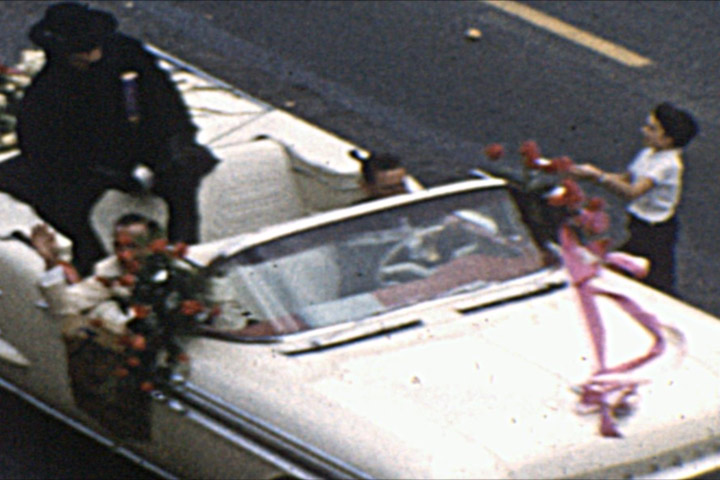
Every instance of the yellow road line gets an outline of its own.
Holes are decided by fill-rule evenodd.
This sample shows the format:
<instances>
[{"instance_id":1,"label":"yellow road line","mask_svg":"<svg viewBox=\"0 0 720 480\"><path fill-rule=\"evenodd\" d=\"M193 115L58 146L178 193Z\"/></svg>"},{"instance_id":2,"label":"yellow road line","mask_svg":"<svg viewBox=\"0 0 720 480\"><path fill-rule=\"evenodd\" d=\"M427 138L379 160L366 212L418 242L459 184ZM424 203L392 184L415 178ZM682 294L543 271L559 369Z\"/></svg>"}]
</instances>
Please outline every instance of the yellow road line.
<instances>
[{"instance_id":1,"label":"yellow road line","mask_svg":"<svg viewBox=\"0 0 720 480\"><path fill-rule=\"evenodd\" d=\"M569 24L516 1L508 0L483 0L484 3L557 35L630 67L643 67L653 64L652 60L611 42L573 26Z\"/></svg>"}]
</instances>

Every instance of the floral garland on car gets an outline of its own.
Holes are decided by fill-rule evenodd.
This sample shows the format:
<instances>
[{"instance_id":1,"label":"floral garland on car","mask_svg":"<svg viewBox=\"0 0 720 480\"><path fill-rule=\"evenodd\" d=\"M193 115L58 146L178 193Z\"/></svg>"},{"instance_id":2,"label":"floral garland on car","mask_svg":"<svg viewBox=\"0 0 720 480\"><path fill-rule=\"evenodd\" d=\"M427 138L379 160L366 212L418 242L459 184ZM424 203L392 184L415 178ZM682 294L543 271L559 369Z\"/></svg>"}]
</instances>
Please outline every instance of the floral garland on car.
<instances>
[{"instance_id":1,"label":"floral garland on car","mask_svg":"<svg viewBox=\"0 0 720 480\"><path fill-rule=\"evenodd\" d=\"M32 77L41 69L44 62L44 53L40 50L24 50L19 64L15 66L7 66L0 62L0 153L17 148L17 136L15 132L17 122L16 117L25 89L30 85Z\"/></svg>"},{"instance_id":2,"label":"floral garland on car","mask_svg":"<svg viewBox=\"0 0 720 480\"><path fill-rule=\"evenodd\" d=\"M525 178L530 179L533 171L559 175L562 179L560 184L546 195L546 201L553 207L564 209L567 214L559 227L560 254L580 304L580 308L592 338L597 367L590 378L575 390L580 396L581 413L599 413L601 417L600 432L604 437L622 437L614 419L631 411L634 406L638 388L644 381L619 377L615 374L625 374L649 362L662 354L666 347L665 328L654 315L648 312L626 295L594 286L591 281L598 277L603 267L626 272L638 278L646 277L650 267L647 259L620 252L609 252L610 239L604 236L610 225L609 215L605 212L606 204L602 198L594 197L588 200L579 185L567 175L572 169L573 163L570 157L542 158L538 145L532 141L525 141L520 148ZM612 300L652 336L654 342L646 353L619 365L609 366L606 361L605 331L600 312L595 302L595 296L603 296ZM501 144L492 144L485 148L485 154L493 161L499 160L505 153ZM681 332L669 328L679 339L683 339Z\"/></svg>"},{"instance_id":3,"label":"floral garland on car","mask_svg":"<svg viewBox=\"0 0 720 480\"><path fill-rule=\"evenodd\" d=\"M156 388L158 382L162 383L169 380L178 367L190 362L179 337L194 332L198 325L209 325L220 313L220 307L209 305L206 299L207 293L207 281L200 269L186 257L187 246L183 244L170 245L164 238L149 243L149 254L138 259L129 252L123 252L129 273L111 281L132 289L129 297L116 297L116 301L133 317L127 324L128 332L118 338L118 343L123 347L122 362L113 373L126 385L148 393Z\"/></svg>"}]
</instances>

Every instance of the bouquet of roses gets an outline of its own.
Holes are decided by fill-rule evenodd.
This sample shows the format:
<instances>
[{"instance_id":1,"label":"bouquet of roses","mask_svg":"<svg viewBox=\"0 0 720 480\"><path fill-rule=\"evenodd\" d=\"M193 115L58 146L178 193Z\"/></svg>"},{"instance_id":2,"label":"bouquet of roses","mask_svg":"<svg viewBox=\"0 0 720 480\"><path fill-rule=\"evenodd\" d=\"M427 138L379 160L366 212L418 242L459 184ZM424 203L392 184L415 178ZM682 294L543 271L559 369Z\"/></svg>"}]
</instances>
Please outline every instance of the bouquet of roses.
<instances>
[{"instance_id":1,"label":"bouquet of roses","mask_svg":"<svg viewBox=\"0 0 720 480\"><path fill-rule=\"evenodd\" d=\"M141 258L131 258L125 259L130 268L122 281L131 288L130 296L120 300L133 317L127 324L129 332L118 340L125 348L123 362L115 372L116 376L134 384L143 391L153 391L156 382L167 381L179 365L187 363L189 359L182 346L181 336L193 332L197 326L209 324L220 312L219 308L206 302L207 280L198 267L185 257L187 246L183 244L170 245L165 239L150 242L149 253Z\"/></svg>"}]
</instances>

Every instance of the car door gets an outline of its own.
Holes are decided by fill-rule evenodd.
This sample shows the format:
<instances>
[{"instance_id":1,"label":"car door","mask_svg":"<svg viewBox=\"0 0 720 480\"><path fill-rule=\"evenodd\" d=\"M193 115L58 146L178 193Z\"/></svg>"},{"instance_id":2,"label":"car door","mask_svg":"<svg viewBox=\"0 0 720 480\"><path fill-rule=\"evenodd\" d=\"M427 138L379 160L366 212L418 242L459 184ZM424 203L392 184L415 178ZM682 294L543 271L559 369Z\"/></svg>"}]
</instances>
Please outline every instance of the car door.
<instances>
[{"instance_id":1,"label":"car door","mask_svg":"<svg viewBox=\"0 0 720 480\"><path fill-rule=\"evenodd\" d=\"M8 240L0 242L0 323L0 339L2 346L0 358L0 376L26 392L46 403L67 413L75 411L67 371L67 356L59 325L48 313L37 287L37 282L43 270L42 261L30 247L16 240Z\"/></svg>"}]
</instances>

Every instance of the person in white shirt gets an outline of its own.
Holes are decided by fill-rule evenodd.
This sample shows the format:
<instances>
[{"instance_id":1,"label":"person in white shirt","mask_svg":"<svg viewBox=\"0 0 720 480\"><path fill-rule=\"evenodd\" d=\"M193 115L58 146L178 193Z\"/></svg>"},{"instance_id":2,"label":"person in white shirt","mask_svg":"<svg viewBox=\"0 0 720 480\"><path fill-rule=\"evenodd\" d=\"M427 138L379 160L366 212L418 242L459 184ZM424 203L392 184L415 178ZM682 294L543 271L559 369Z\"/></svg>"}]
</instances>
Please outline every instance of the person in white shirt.
<instances>
[{"instance_id":1,"label":"person in white shirt","mask_svg":"<svg viewBox=\"0 0 720 480\"><path fill-rule=\"evenodd\" d=\"M674 253L678 232L676 213L681 197L683 168L683 150L697 134L698 126L691 114L665 102L654 108L647 118L646 124L641 129L645 146L636 156L624 173L608 173L590 163L573 167L570 171L574 176L593 180L603 187L627 200L627 209L630 219L629 225L630 237L622 249L628 252L648 258L651 262L651 270L645 282L667 293L674 293L675 266Z\"/></svg>"}]
</instances>

